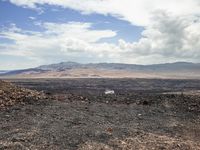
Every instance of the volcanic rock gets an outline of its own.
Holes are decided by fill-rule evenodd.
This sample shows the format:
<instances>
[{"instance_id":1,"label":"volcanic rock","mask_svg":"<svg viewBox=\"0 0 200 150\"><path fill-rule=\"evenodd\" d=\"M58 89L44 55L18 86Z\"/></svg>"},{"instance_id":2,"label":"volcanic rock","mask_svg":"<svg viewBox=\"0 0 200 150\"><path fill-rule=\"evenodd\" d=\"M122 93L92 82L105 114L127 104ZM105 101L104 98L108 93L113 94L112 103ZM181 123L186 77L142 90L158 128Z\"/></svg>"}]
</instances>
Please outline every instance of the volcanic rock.
<instances>
[{"instance_id":1,"label":"volcanic rock","mask_svg":"<svg viewBox=\"0 0 200 150\"><path fill-rule=\"evenodd\" d=\"M35 90L26 89L21 87L15 86L14 84L0 80L0 109L5 108L9 106L12 106L18 103L24 104L29 101L31 100L35 100L46 99L46 95L42 92L39 92Z\"/></svg>"}]
</instances>

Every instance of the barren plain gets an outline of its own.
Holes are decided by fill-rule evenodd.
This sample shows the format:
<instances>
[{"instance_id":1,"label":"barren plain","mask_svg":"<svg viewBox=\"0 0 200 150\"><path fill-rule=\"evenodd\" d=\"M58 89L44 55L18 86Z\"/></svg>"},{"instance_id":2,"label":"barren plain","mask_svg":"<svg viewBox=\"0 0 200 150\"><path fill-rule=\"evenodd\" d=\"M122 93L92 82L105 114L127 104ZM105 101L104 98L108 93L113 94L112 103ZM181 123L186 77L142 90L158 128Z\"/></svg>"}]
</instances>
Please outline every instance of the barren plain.
<instances>
[{"instance_id":1,"label":"barren plain","mask_svg":"<svg viewBox=\"0 0 200 150\"><path fill-rule=\"evenodd\" d=\"M153 79L97 79L93 78L91 79L10 79L5 81L13 83L12 85L1 86L1 99L3 104L0 108L0 149L15 150L44 150L61 150L66 149L73 150L77 149L84 150L110 150L115 149L119 150L140 149L144 150L149 149L165 150L164 149L196 150L200 149L200 80L175 80ZM116 94L107 95L103 92L107 89L114 90ZM13 105L3 105L4 100L8 100ZM16 90L22 88L26 95L20 96L21 90ZM18 92L17 96L12 92Z\"/></svg>"}]
</instances>

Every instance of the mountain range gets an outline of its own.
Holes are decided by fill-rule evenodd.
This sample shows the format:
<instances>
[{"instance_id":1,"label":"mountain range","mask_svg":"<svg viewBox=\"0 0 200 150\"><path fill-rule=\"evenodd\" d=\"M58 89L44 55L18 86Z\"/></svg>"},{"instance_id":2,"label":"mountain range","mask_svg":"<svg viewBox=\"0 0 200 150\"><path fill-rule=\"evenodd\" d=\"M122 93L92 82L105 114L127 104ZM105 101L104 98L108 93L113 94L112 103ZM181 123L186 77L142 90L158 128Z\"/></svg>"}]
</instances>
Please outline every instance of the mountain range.
<instances>
[{"instance_id":1,"label":"mountain range","mask_svg":"<svg viewBox=\"0 0 200 150\"><path fill-rule=\"evenodd\" d=\"M18 70L8 71L0 71L0 77L3 78L59 78L169 78L173 78L177 79L178 78L182 79L183 78L200 79L200 63L179 62L171 63L160 64L146 65L126 64L116 63L93 63L83 64L75 62L60 62L62 63L55 64L45 65L34 68Z\"/></svg>"}]
</instances>

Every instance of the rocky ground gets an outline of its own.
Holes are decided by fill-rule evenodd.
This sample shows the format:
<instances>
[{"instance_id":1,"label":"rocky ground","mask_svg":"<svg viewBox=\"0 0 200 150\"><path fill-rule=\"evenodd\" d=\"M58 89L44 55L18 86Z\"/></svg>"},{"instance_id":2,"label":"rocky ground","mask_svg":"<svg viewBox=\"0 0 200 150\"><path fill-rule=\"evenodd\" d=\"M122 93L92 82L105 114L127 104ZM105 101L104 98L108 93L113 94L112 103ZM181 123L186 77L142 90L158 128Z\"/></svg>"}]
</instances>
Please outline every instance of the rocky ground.
<instances>
[{"instance_id":1,"label":"rocky ground","mask_svg":"<svg viewBox=\"0 0 200 150\"><path fill-rule=\"evenodd\" d=\"M200 95L198 94L200 81L187 80L159 80L103 79L84 79L46 80L10 80L18 86L5 82L1 82L0 90L3 91L0 98L5 108L0 110L0 150L8 149L13 150L34 149L47 149L58 150L66 149L73 150L77 149L82 150L112 150L116 149L120 150L139 149L143 150L150 149L155 149L162 150L166 149L189 150L196 150L200 149ZM104 95L106 87L115 91L115 95ZM8 100L12 102L12 106L6 104Z\"/></svg>"},{"instance_id":2,"label":"rocky ground","mask_svg":"<svg viewBox=\"0 0 200 150\"><path fill-rule=\"evenodd\" d=\"M18 103L24 104L31 101L32 100L46 99L46 97L44 93L36 91L37 90L31 90L20 87L15 86L15 85L8 82L2 81L0 79L0 109L4 109L10 106L12 106Z\"/></svg>"}]
</instances>

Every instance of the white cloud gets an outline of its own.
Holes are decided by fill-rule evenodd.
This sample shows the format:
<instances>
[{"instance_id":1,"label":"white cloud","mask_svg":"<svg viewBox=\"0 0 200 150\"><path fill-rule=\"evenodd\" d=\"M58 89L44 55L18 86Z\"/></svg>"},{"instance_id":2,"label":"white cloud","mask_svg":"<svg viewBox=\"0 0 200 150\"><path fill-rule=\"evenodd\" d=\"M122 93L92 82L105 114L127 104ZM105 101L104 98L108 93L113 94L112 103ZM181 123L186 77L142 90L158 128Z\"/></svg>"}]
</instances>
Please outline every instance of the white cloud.
<instances>
[{"instance_id":1,"label":"white cloud","mask_svg":"<svg viewBox=\"0 0 200 150\"><path fill-rule=\"evenodd\" d=\"M29 19L32 20L36 20L36 17L34 17L30 16Z\"/></svg>"},{"instance_id":2,"label":"white cloud","mask_svg":"<svg viewBox=\"0 0 200 150\"><path fill-rule=\"evenodd\" d=\"M10 28L1 32L0 37L6 38L15 41L11 44L0 44L0 55L5 55L22 56L38 62L39 64L73 60L83 62L111 62L134 63L150 64L155 63L179 61L198 61L200 57L199 49L200 45L200 33L196 32L200 30L200 21L196 20L192 24L190 20L186 20L181 17L169 16L165 13L162 13L156 17L156 21L152 22L151 26L146 27L142 34L143 37L137 42L128 43L122 39L116 44L97 42L103 38L111 38L116 36L116 32L109 30L95 30L91 29L92 25L91 23L72 22L59 24L60 23L49 23L49 22L38 24L45 29L43 32L26 31L18 28L13 24Z\"/></svg>"},{"instance_id":3,"label":"white cloud","mask_svg":"<svg viewBox=\"0 0 200 150\"><path fill-rule=\"evenodd\" d=\"M181 61L190 61L199 62L200 56L200 20L198 16L200 15L200 4L199 0L122 0L61 0L10 0L13 4L34 9L40 9L40 5L47 4L60 6L64 8L69 8L80 11L81 13L86 14L96 13L106 15L111 15L119 19L125 20L134 25L143 26L142 38L137 42L127 42L122 39L116 44L106 43L99 43L101 39L114 37L117 33L111 30L91 30L92 24L90 23L73 22L65 23L38 23L39 26L44 29L44 32L25 31L18 28L14 25L7 30L2 30L0 33L0 37L6 38L15 41L11 44L0 44L0 55L16 55L25 56L36 60L40 63L51 63L54 61L74 60L84 62L114 62L150 64L155 63Z\"/></svg>"},{"instance_id":4,"label":"white cloud","mask_svg":"<svg viewBox=\"0 0 200 150\"><path fill-rule=\"evenodd\" d=\"M200 4L199 0L122 0L86 0L32 0L8 0L11 2L16 5L21 6L27 7L35 9L35 8L39 8L38 4L42 5L45 4L60 6L65 8L69 8L80 11L84 14L98 13L101 14L105 15L109 14L118 18L126 20L130 22L135 25L144 26L151 24L152 18L154 15L154 13L161 10L172 14L178 16L188 16L195 15L200 13Z\"/></svg>"},{"instance_id":5,"label":"white cloud","mask_svg":"<svg viewBox=\"0 0 200 150\"><path fill-rule=\"evenodd\" d=\"M112 44L102 43L98 43L98 41L104 38L110 38L115 36L117 32L110 30L94 30L90 29L92 25L91 23L70 22L68 23L51 23L48 22L39 24L41 28L45 29L43 32L29 31L18 28L13 24L10 28L2 30L0 33L0 37L14 41L11 43L0 43L0 56L3 57L4 55L25 57L30 59L30 61L35 60L41 63L52 63L52 61L65 61L77 58L81 61L85 61L86 58L91 59L97 60L99 56L106 54L105 58L110 56L107 53L114 50L114 46Z\"/></svg>"},{"instance_id":6,"label":"white cloud","mask_svg":"<svg viewBox=\"0 0 200 150\"><path fill-rule=\"evenodd\" d=\"M46 30L46 33L49 34L57 35L62 36L59 38L66 40L63 38L68 37L72 37L77 39L81 39L81 40L89 42L96 42L103 38L108 38L113 37L117 34L113 31L109 30L90 30L91 26L91 23L86 23L74 22L70 22L66 24L44 23L43 25Z\"/></svg>"},{"instance_id":7,"label":"white cloud","mask_svg":"<svg viewBox=\"0 0 200 150\"><path fill-rule=\"evenodd\" d=\"M139 41L139 42L128 43L122 40L119 41L119 47L122 49L126 50L126 52L129 56L132 55L147 56L156 55L161 57L162 58L164 57L173 60L177 61L180 60L187 60L194 61L199 59L200 57L200 50L199 52L200 44L200 29L200 21L196 20L195 22L191 22L191 21L181 17L176 17L168 16L167 14L163 13L161 14L163 15L159 15L156 17L156 21L152 22L151 26L146 27L142 34L143 36ZM159 62L158 58L156 60ZM148 60L152 61L151 59Z\"/></svg>"}]
</instances>

